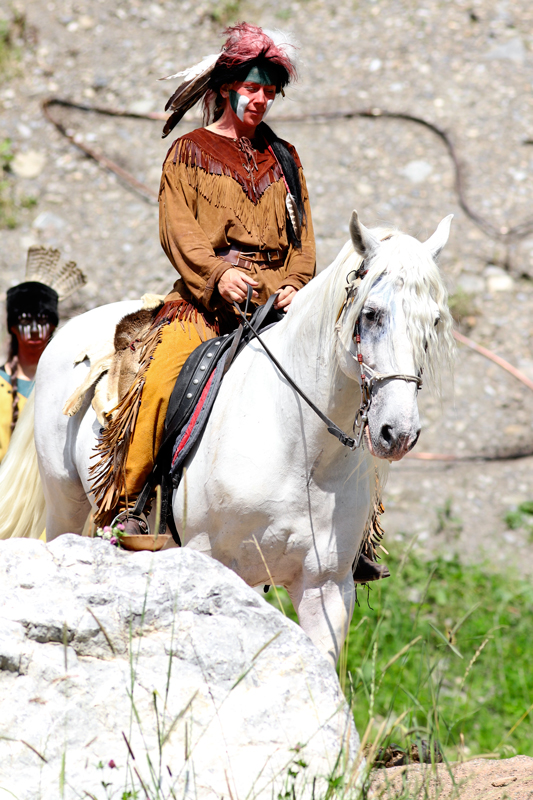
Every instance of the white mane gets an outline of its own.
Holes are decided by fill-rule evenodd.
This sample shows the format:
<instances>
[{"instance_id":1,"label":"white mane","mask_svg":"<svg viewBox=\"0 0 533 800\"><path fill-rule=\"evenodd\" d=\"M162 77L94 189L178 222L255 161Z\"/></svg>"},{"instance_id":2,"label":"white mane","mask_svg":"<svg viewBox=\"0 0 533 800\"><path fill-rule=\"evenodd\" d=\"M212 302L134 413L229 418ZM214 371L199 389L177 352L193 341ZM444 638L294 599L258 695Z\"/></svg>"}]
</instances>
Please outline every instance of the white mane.
<instances>
[{"instance_id":1,"label":"white mane","mask_svg":"<svg viewBox=\"0 0 533 800\"><path fill-rule=\"evenodd\" d=\"M424 376L438 390L440 386L440 371L443 364L451 369L455 348L452 332L453 322L447 303L448 294L441 277L440 272L427 247L416 239L393 229L376 228L371 231L382 243L375 257L366 265L368 272L360 284L356 298L340 334L344 344L349 347L349 339L353 334L354 325L361 312L374 285L378 279L389 282L402 291L403 305L407 320L408 334L413 346L414 359L419 367L424 369ZM298 315L311 315L311 309L317 305L316 291L321 294L320 338L331 339L333 329L345 302L348 276L361 265L362 259L355 251L352 242L348 241L332 264L297 295L293 304ZM435 327L435 309L430 300L438 306L440 319ZM315 291L306 291L313 286Z\"/></svg>"}]
</instances>

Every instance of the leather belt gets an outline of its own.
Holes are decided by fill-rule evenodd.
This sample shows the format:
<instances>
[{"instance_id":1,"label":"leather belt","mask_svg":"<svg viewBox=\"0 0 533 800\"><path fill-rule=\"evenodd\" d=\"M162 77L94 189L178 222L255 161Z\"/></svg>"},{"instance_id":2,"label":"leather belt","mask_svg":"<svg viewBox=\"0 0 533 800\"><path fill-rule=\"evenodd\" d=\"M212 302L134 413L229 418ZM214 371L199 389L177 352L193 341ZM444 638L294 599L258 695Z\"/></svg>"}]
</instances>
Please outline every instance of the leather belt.
<instances>
[{"instance_id":1,"label":"leather belt","mask_svg":"<svg viewBox=\"0 0 533 800\"><path fill-rule=\"evenodd\" d=\"M246 269L251 269L253 265L260 269L278 268L284 265L286 250L254 250L244 251L234 246L214 250L216 255L226 261L236 266Z\"/></svg>"}]
</instances>

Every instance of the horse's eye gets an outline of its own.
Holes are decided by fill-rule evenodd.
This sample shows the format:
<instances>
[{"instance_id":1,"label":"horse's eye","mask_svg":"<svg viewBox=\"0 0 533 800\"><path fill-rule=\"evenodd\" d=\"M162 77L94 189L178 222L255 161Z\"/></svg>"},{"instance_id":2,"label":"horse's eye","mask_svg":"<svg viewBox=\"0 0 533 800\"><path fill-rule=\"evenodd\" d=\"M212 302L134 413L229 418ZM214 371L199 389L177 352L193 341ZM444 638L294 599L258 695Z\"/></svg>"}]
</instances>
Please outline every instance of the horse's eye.
<instances>
[{"instance_id":1,"label":"horse's eye","mask_svg":"<svg viewBox=\"0 0 533 800\"><path fill-rule=\"evenodd\" d=\"M437 326L440 321L440 315L439 315L435 318L434 327L438 327Z\"/></svg>"},{"instance_id":2,"label":"horse's eye","mask_svg":"<svg viewBox=\"0 0 533 800\"><path fill-rule=\"evenodd\" d=\"M365 319L369 322L374 322L376 321L378 317L378 313L376 309L369 308L364 310L364 315Z\"/></svg>"}]
</instances>

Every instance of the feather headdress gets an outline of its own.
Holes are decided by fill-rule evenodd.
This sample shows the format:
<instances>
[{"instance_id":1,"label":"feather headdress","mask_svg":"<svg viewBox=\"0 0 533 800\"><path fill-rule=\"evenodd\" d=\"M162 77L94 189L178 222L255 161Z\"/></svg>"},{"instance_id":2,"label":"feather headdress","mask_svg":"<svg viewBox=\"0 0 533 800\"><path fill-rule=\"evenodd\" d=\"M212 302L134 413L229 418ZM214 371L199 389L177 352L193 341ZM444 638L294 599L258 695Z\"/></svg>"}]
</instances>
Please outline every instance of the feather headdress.
<instances>
[{"instance_id":1,"label":"feather headdress","mask_svg":"<svg viewBox=\"0 0 533 800\"><path fill-rule=\"evenodd\" d=\"M64 264L59 264L60 254L59 250L42 246L32 246L28 251L25 280L21 283L8 289L6 299L7 321L7 329L11 332L12 327L18 324L19 316L24 313L35 315L46 314L51 324L55 326L59 323L58 308L58 301L66 298L83 285L86 281L86 277L72 260Z\"/></svg>"},{"instance_id":2,"label":"feather headdress","mask_svg":"<svg viewBox=\"0 0 533 800\"><path fill-rule=\"evenodd\" d=\"M160 80L168 80L178 77L184 78L165 106L171 113L163 129L163 138L167 136L190 108L203 99L205 109L208 113L217 92L223 84L243 79L251 67L256 63L267 63L278 92L292 80L296 78L296 56L298 48L288 33L277 30L264 30L257 26L246 23L240 23L224 31L228 37L220 53L206 56L198 64Z\"/></svg>"},{"instance_id":3,"label":"feather headdress","mask_svg":"<svg viewBox=\"0 0 533 800\"><path fill-rule=\"evenodd\" d=\"M27 256L26 273L25 280L45 284L56 292L59 300L65 299L86 283L87 279L83 272L79 269L74 261L69 261L60 265L60 251L53 248L48 248L41 246L31 246Z\"/></svg>"}]
</instances>

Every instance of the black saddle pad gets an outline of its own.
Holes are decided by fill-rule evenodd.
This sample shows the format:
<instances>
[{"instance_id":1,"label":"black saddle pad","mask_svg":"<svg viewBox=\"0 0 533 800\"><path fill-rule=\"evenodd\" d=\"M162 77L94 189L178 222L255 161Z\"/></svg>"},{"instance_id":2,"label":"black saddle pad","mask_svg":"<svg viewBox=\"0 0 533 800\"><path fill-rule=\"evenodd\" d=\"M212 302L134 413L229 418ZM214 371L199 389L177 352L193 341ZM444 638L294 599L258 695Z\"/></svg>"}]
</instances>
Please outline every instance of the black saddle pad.
<instances>
[{"instance_id":1,"label":"black saddle pad","mask_svg":"<svg viewBox=\"0 0 533 800\"><path fill-rule=\"evenodd\" d=\"M177 379L169 401L165 422L164 444L176 436L187 423L195 409L206 384L222 357L226 355L233 344L235 337L239 335L239 328L232 333L204 342L193 351L186 361ZM283 318L283 312L279 312L272 307L277 296L272 296L265 305L258 308L254 313L250 321L253 328L258 332L263 331ZM243 332L236 355L243 349L253 336L250 330L246 328Z\"/></svg>"},{"instance_id":2,"label":"black saddle pad","mask_svg":"<svg viewBox=\"0 0 533 800\"><path fill-rule=\"evenodd\" d=\"M208 380L223 358L229 356L235 337L240 336L240 341L235 356L243 349L254 335L248 328L238 329L231 334L208 340L195 349L185 363L177 379L170 399L165 422L164 437L151 474L136 502L133 513L138 514L143 511L154 487L159 483L164 487L164 492L168 493L168 485L174 442L189 421L196 407ZM253 328L258 332L263 331L283 318L284 313L273 308L277 295L273 295L266 303L255 311L250 321ZM162 525L170 508L168 498L164 501ZM196 430L196 439L200 435L208 419L208 414L204 414L201 421L203 426L200 431ZM173 475L173 484L178 485L181 474L181 469ZM210 397L209 411L214 401L214 396ZM218 380L215 395L221 382Z\"/></svg>"}]
</instances>

